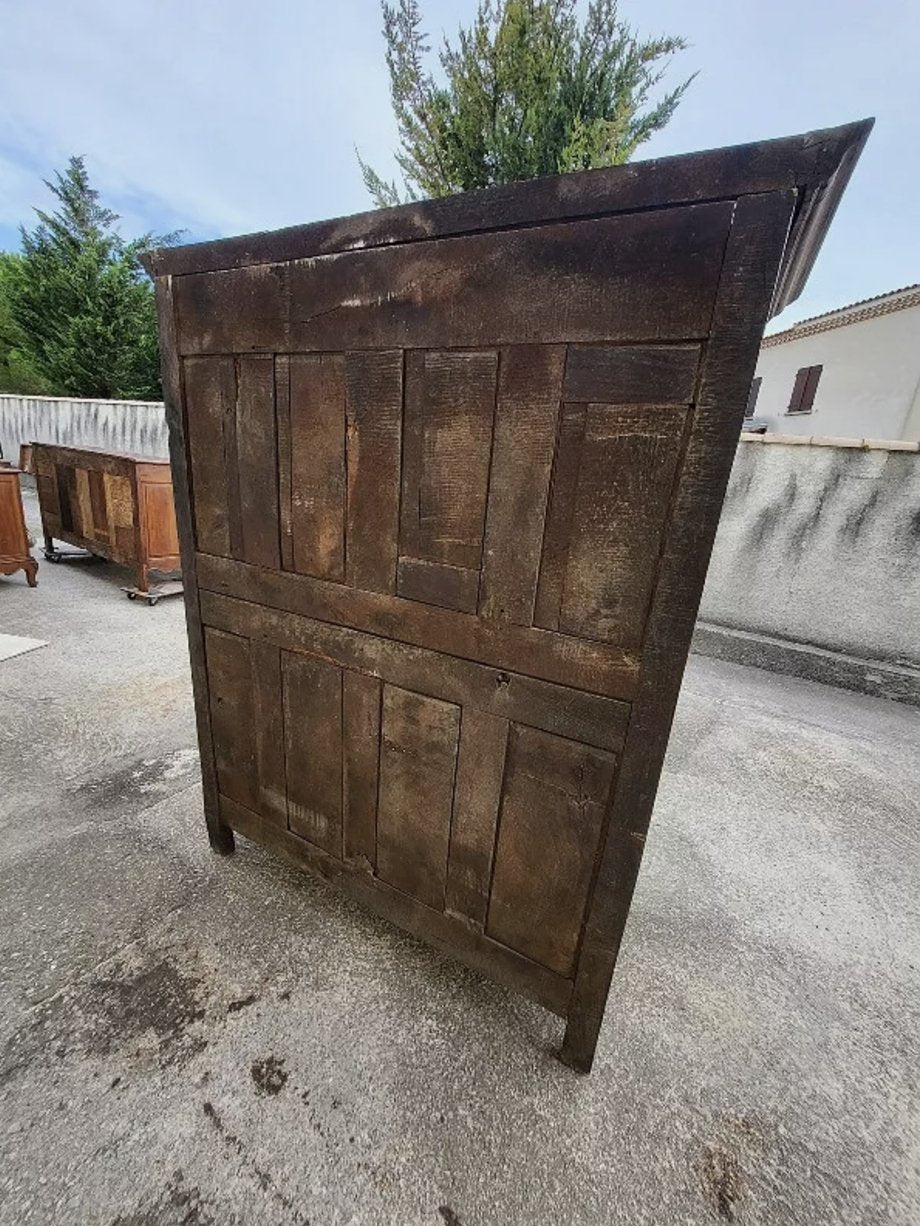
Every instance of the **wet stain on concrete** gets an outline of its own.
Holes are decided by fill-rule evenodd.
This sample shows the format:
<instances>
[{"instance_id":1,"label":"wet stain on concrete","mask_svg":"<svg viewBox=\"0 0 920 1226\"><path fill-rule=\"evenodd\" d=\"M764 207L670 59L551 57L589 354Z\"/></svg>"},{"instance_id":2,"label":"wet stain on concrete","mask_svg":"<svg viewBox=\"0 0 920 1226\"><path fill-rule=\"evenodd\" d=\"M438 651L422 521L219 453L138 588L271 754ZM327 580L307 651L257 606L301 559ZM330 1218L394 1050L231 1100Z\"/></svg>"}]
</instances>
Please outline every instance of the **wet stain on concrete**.
<instances>
[{"instance_id":1,"label":"wet stain on concrete","mask_svg":"<svg viewBox=\"0 0 920 1226\"><path fill-rule=\"evenodd\" d=\"M208 1046L203 1024L210 991L197 959L184 949L166 952L134 947L106 964L93 980L53 996L37 1005L5 1044L0 1059L0 1085L40 1062L59 1062L73 1055L145 1061L152 1058L162 1067L183 1064ZM109 1082L109 1089L116 1089L124 1072Z\"/></svg>"},{"instance_id":2,"label":"wet stain on concrete","mask_svg":"<svg viewBox=\"0 0 920 1226\"><path fill-rule=\"evenodd\" d=\"M260 1060L254 1061L251 1067L251 1075L258 1093L270 1096L276 1096L282 1090L288 1079L289 1074L284 1070L284 1060L270 1055Z\"/></svg>"},{"instance_id":3,"label":"wet stain on concrete","mask_svg":"<svg viewBox=\"0 0 920 1226\"><path fill-rule=\"evenodd\" d=\"M245 997L229 1002L227 1006L227 1013L230 1014L241 1011L256 1003L258 997L254 994L250 994Z\"/></svg>"},{"instance_id":4,"label":"wet stain on concrete","mask_svg":"<svg viewBox=\"0 0 920 1226\"><path fill-rule=\"evenodd\" d=\"M115 770L82 782L72 789L73 795L95 806L109 807L126 803L135 803L146 798L150 803L192 783L199 774L199 759L196 750L178 749L156 757L131 759Z\"/></svg>"},{"instance_id":5,"label":"wet stain on concrete","mask_svg":"<svg viewBox=\"0 0 920 1226\"><path fill-rule=\"evenodd\" d=\"M216 1226L217 1220L211 1211L212 1207L203 1199L199 1188L186 1186L183 1170L177 1170L161 1196L154 1205L126 1215L120 1215L112 1221L111 1226Z\"/></svg>"},{"instance_id":6,"label":"wet stain on concrete","mask_svg":"<svg viewBox=\"0 0 920 1226\"><path fill-rule=\"evenodd\" d=\"M733 1222L737 1220L738 1203L742 1195L743 1187L737 1160L730 1152L714 1146L707 1146L700 1170L700 1181L704 1195L719 1218L724 1221Z\"/></svg>"},{"instance_id":7,"label":"wet stain on concrete","mask_svg":"<svg viewBox=\"0 0 920 1226\"><path fill-rule=\"evenodd\" d=\"M206 1038L188 1033L191 1026L203 1020L205 1012L202 1002L204 985L201 978L180 968L168 955L152 964L109 974L94 984L88 1000L95 1021L87 1046L95 1054L108 1055L114 1049L150 1036L155 1040L160 1063L166 1064L178 1059L185 1059L206 1048Z\"/></svg>"},{"instance_id":8,"label":"wet stain on concrete","mask_svg":"<svg viewBox=\"0 0 920 1226\"><path fill-rule=\"evenodd\" d=\"M262 1192L268 1195L290 1213L290 1220L298 1226L310 1226L310 1220L295 1204L294 1200L277 1187L271 1175L249 1155L241 1138L228 1128L219 1112L210 1101L204 1101L203 1106L204 1114L229 1152L233 1154L254 1180Z\"/></svg>"}]
</instances>

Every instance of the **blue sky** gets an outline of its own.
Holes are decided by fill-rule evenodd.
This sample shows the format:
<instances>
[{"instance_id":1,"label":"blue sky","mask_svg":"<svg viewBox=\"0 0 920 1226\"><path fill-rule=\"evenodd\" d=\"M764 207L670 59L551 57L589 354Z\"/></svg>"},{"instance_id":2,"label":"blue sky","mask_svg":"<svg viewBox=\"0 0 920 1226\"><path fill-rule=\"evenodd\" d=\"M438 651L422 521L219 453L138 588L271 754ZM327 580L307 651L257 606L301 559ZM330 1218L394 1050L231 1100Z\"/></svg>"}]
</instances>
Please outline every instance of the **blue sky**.
<instances>
[{"instance_id":1,"label":"blue sky","mask_svg":"<svg viewBox=\"0 0 920 1226\"><path fill-rule=\"evenodd\" d=\"M82 153L107 204L123 214L125 234L184 227L190 240L268 228L353 212L368 207L353 147L383 172L391 172L394 143L377 0L259 0L30 0L0 1L0 250L18 247L17 225L49 200L42 181L72 153ZM656 156L793 133L875 114L876 126L805 293L781 318L781 324L920 279L917 200L920 196L920 80L915 56L920 40L920 5L914 0L773 0L704 0L693 5L672 0L628 0L620 12L643 33L682 33L692 44L672 65L670 80L700 71L671 125L645 146L639 156ZM433 42L471 16L476 0L422 0Z\"/></svg>"}]
</instances>

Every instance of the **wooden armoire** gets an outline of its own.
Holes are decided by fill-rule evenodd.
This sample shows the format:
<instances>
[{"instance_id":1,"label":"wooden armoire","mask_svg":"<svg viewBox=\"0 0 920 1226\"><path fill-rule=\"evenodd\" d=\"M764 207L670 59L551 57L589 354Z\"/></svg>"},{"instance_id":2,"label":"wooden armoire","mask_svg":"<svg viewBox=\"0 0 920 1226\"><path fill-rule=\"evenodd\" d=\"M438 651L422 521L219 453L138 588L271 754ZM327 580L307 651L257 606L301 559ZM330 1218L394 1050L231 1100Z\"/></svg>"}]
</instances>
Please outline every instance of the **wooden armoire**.
<instances>
[{"instance_id":1,"label":"wooden armoire","mask_svg":"<svg viewBox=\"0 0 920 1226\"><path fill-rule=\"evenodd\" d=\"M561 1056L578 1069L589 1069L642 853L694 621L765 321L798 295L871 125L870 121L804 136L540 180L280 231L162 251L148 258L156 282L208 830L217 851L232 851L234 831L267 844L338 884L387 917L568 1019Z\"/></svg>"}]
</instances>

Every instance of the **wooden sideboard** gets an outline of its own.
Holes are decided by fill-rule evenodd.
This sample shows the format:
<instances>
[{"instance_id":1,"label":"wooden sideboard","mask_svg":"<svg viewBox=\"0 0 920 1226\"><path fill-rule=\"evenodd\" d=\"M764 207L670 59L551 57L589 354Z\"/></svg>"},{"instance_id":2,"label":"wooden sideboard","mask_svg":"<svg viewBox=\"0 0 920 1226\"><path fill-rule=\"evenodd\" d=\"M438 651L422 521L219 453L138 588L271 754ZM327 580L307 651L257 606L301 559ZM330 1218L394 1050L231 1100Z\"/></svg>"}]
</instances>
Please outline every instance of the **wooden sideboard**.
<instances>
[{"instance_id":1,"label":"wooden sideboard","mask_svg":"<svg viewBox=\"0 0 920 1226\"><path fill-rule=\"evenodd\" d=\"M38 490L47 560L57 562L68 556L56 548L54 541L63 541L121 565L135 567L137 579L136 588L126 590L130 596L140 596L153 605L168 589L149 585L150 572L177 572L181 567L169 461L165 460L34 442L31 459Z\"/></svg>"},{"instance_id":2,"label":"wooden sideboard","mask_svg":"<svg viewBox=\"0 0 920 1226\"><path fill-rule=\"evenodd\" d=\"M38 564L31 556L23 509L19 479L21 470L0 462L0 574L10 575L21 569L25 571L27 581L30 587L36 587Z\"/></svg>"}]
</instances>

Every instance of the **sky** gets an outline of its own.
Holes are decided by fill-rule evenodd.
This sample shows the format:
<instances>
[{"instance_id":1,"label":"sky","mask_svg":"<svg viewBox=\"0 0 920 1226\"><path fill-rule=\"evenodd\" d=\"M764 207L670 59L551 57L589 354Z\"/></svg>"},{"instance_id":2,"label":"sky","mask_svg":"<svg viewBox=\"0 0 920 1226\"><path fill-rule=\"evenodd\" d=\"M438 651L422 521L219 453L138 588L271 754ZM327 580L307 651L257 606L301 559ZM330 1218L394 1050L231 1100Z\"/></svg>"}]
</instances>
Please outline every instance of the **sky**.
<instances>
[{"instance_id":1,"label":"sky","mask_svg":"<svg viewBox=\"0 0 920 1226\"><path fill-rule=\"evenodd\" d=\"M0 250L18 248L18 225L52 202L43 182L74 153L82 154L105 203L121 214L124 235L184 229L186 242L351 214L369 207L354 149L389 178L397 135L390 108L378 0L29 0L0 0ZM624 0L619 11L641 34L680 33L691 43L669 68L668 84L698 73L673 121L636 155L654 157L802 132L874 115L877 122L803 296L776 320L773 327L920 280L920 71L920 4L915 0L696 0ZM433 46L472 16L476 0L421 0Z\"/></svg>"}]
</instances>

